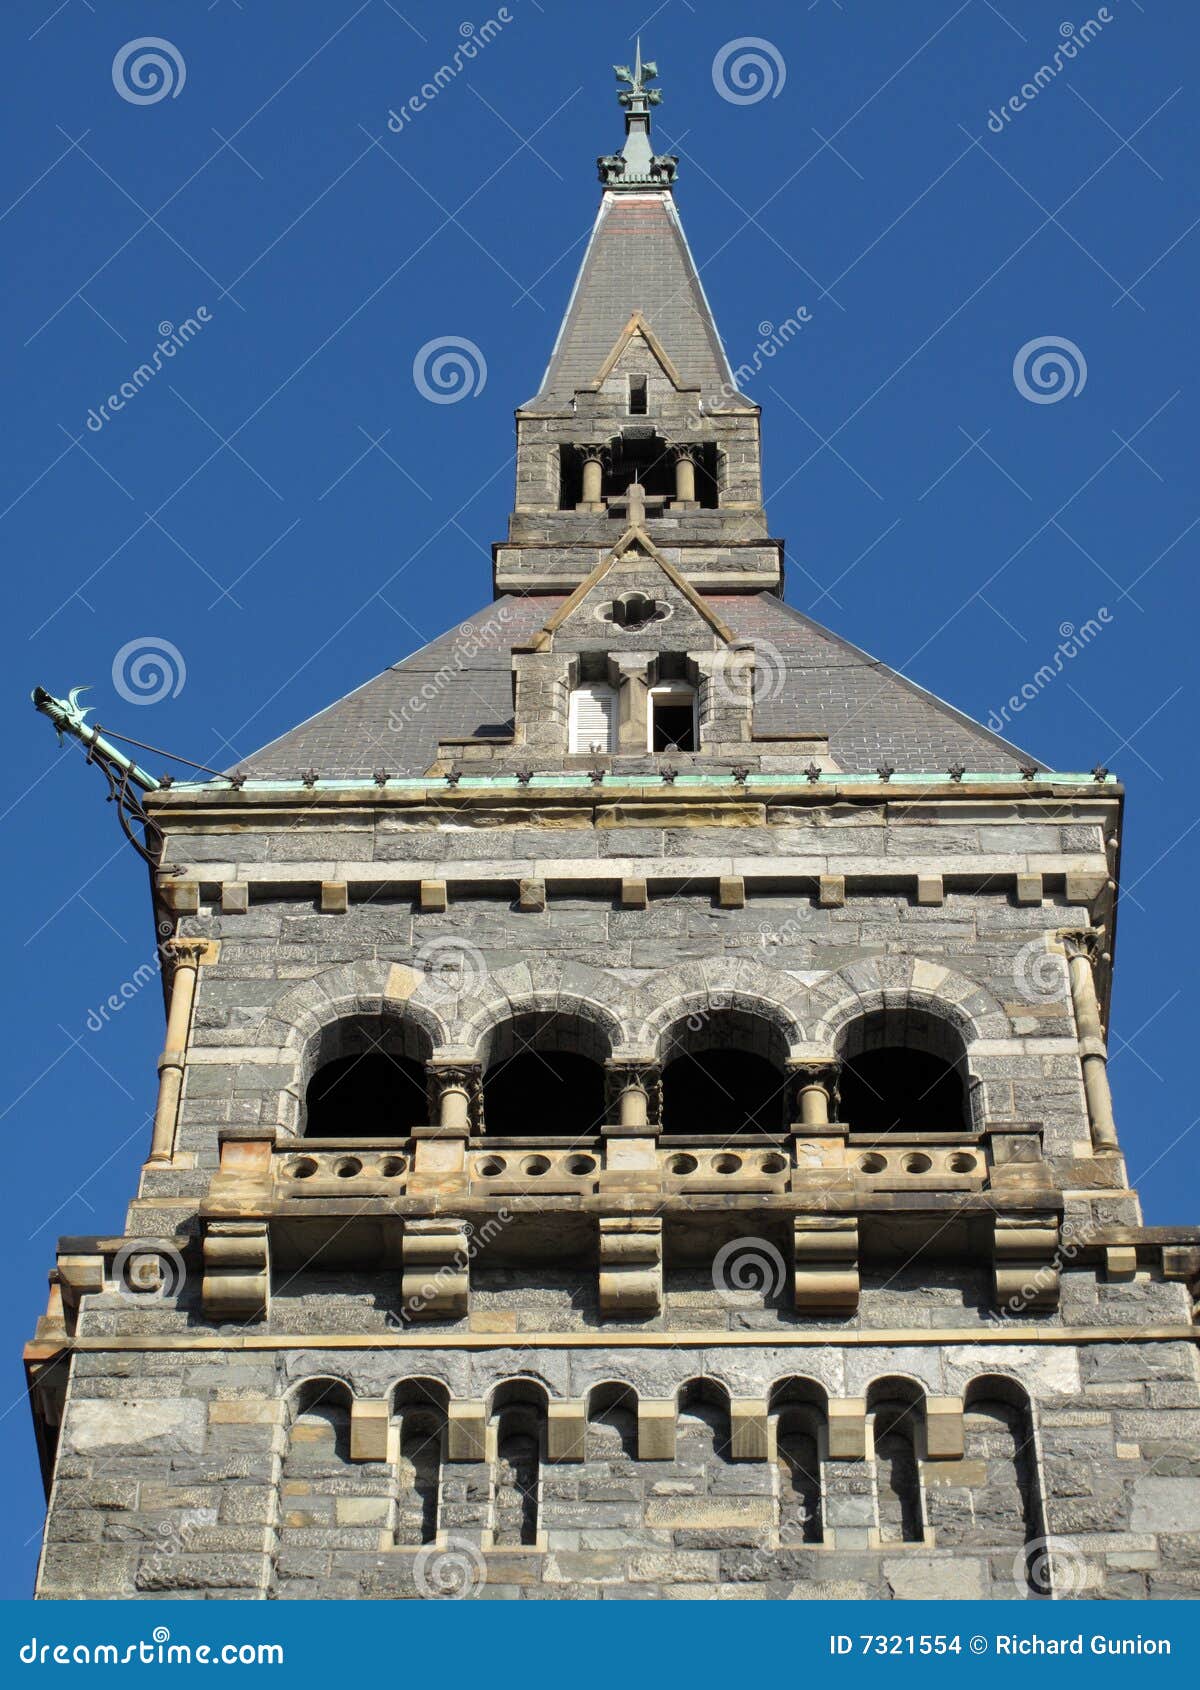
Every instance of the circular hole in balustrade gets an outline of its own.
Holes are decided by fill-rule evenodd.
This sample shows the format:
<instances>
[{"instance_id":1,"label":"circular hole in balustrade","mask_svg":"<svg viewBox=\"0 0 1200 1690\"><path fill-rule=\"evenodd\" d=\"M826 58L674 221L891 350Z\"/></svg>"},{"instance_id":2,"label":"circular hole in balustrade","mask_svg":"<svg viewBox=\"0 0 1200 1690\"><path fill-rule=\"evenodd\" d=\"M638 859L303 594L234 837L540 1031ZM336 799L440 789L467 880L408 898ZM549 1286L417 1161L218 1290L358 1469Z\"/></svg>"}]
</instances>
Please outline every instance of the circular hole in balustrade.
<instances>
[{"instance_id":1,"label":"circular hole in balustrade","mask_svg":"<svg viewBox=\"0 0 1200 1690\"><path fill-rule=\"evenodd\" d=\"M861 1172L868 1174L878 1174L884 1172L888 1166L886 1157L877 1153L869 1153L860 1157L858 1165Z\"/></svg>"},{"instance_id":2,"label":"circular hole in balustrade","mask_svg":"<svg viewBox=\"0 0 1200 1690\"><path fill-rule=\"evenodd\" d=\"M299 1180L310 1178L318 1171L318 1163L310 1157L301 1157L291 1162L286 1166L285 1173L288 1178Z\"/></svg>"},{"instance_id":3,"label":"circular hole in balustrade","mask_svg":"<svg viewBox=\"0 0 1200 1690\"><path fill-rule=\"evenodd\" d=\"M966 1174L975 1172L978 1165L976 1155L964 1152L956 1152L948 1158L947 1167L950 1172L956 1174Z\"/></svg>"},{"instance_id":4,"label":"circular hole in balustrade","mask_svg":"<svg viewBox=\"0 0 1200 1690\"><path fill-rule=\"evenodd\" d=\"M698 1164L696 1158L689 1154L674 1154L668 1158L668 1170L673 1175L682 1177L692 1174L696 1171Z\"/></svg>"},{"instance_id":5,"label":"circular hole in balustrade","mask_svg":"<svg viewBox=\"0 0 1200 1690\"><path fill-rule=\"evenodd\" d=\"M391 1155L381 1159L379 1166L379 1172L382 1177L391 1179L403 1175L407 1170L407 1162L405 1157L400 1155Z\"/></svg>"},{"instance_id":6,"label":"circular hole in balustrade","mask_svg":"<svg viewBox=\"0 0 1200 1690\"><path fill-rule=\"evenodd\" d=\"M903 1168L906 1173L915 1175L927 1173L931 1167L931 1161L929 1157L921 1153L912 1153L903 1158Z\"/></svg>"},{"instance_id":7,"label":"circular hole in balustrade","mask_svg":"<svg viewBox=\"0 0 1200 1690\"><path fill-rule=\"evenodd\" d=\"M551 1166L550 1160L542 1155L533 1155L525 1159L521 1166L523 1175L534 1177L541 1176L548 1172Z\"/></svg>"},{"instance_id":8,"label":"circular hole in balustrade","mask_svg":"<svg viewBox=\"0 0 1200 1690\"><path fill-rule=\"evenodd\" d=\"M475 1170L478 1175L489 1178L497 1176L505 1172L506 1166L505 1160L498 1156L488 1156L478 1161L475 1165Z\"/></svg>"},{"instance_id":9,"label":"circular hole in balustrade","mask_svg":"<svg viewBox=\"0 0 1200 1690\"><path fill-rule=\"evenodd\" d=\"M595 1171L597 1164L596 1157L584 1154L570 1156L566 1161L565 1165L567 1173L574 1176L581 1176L590 1174Z\"/></svg>"},{"instance_id":10,"label":"circular hole in balustrade","mask_svg":"<svg viewBox=\"0 0 1200 1690\"><path fill-rule=\"evenodd\" d=\"M764 1174L775 1175L785 1172L788 1166L786 1158L777 1153L770 1153L763 1157L761 1164L761 1170Z\"/></svg>"},{"instance_id":11,"label":"circular hole in balustrade","mask_svg":"<svg viewBox=\"0 0 1200 1690\"><path fill-rule=\"evenodd\" d=\"M362 1163L357 1157L341 1157L334 1165L334 1172L338 1178L351 1178L362 1172Z\"/></svg>"},{"instance_id":12,"label":"circular hole in balustrade","mask_svg":"<svg viewBox=\"0 0 1200 1690\"><path fill-rule=\"evenodd\" d=\"M724 1175L731 1175L737 1173L742 1168L742 1160L740 1156L729 1154L721 1154L713 1158L711 1166L714 1172Z\"/></svg>"}]
</instances>

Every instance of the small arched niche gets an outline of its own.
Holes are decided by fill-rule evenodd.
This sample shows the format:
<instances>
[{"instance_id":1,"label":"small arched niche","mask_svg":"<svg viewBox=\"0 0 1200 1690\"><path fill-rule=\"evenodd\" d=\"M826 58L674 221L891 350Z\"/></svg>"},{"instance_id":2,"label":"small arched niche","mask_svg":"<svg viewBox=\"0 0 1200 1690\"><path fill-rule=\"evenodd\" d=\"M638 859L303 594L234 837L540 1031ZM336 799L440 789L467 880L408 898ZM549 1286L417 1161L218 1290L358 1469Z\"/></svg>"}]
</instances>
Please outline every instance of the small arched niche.
<instances>
[{"instance_id":1,"label":"small arched niche","mask_svg":"<svg viewBox=\"0 0 1200 1690\"><path fill-rule=\"evenodd\" d=\"M924 1393L916 1383L904 1378L884 1378L871 1386L867 1398L876 1480L879 1542L923 1542L924 1522L919 1463L924 1437Z\"/></svg>"},{"instance_id":2,"label":"small arched niche","mask_svg":"<svg viewBox=\"0 0 1200 1690\"><path fill-rule=\"evenodd\" d=\"M448 1389L439 1381L419 1378L404 1381L394 1389L393 1409L397 1430L397 1483L395 1543L400 1546L414 1546L435 1542L439 1524L441 1478L447 1419Z\"/></svg>"},{"instance_id":3,"label":"small arched niche","mask_svg":"<svg viewBox=\"0 0 1200 1690\"><path fill-rule=\"evenodd\" d=\"M950 1020L920 1005L873 1010L848 1024L840 1042L840 1119L856 1132L961 1132L971 1130L966 1050L962 1036Z\"/></svg>"},{"instance_id":4,"label":"small arched niche","mask_svg":"<svg viewBox=\"0 0 1200 1690\"><path fill-rule=\"evenodd\" d=\"M425 1064L433 1047L427 1032L412 1019L394 1014L344 1016L321 1030L307 1053L304 1125L304 1136L318 1138L361 1138L406 1136L414 1127L428 1122Z\"/></svg>"},{"instance_id":5,"label":"small arched niche","mask_svg":"<svg viewBox=\"0 0 1200 1690\"><path fill-rule=\"evenodd\" d=\"M777 1474L780 1543L783 1547L823 1542L824 1536L823 1462L827 1448L827 1411L825 1391L814 1382L801 1378L791 1378L776 1384L768 1398L773 1448Z\"/></svg>"},{"instance_id":6,"label":"small arched niche","mask_svg":"<svg viewBox=\"0 0 1200 1690\"><path fill-rule=\"evenodd\" d=\"M544 1136L588 1136L600 1133L606 1112L604 1064L613 1046L609 1031L598 1019L567 1011L537 1011L517 1015L494 1026L485 1039L483 1053L483 1110L485 1131L492 1136L517 1137Z\"/></svg>"},{"instance_id":7,"label":"small arched niche","mask_svg":"<svg viewBox=\"0 0 1200 1690\"><path fill-rule=\"evenodd\" d=\"M742 1008L704 1009L671 1025L660 1044L663 1079L663 1129L665 1133L698 1135L755 1132L779 1133L786 1127L786 1039L781 1028L763 1014Z\"/></svg>"}]
</instances>

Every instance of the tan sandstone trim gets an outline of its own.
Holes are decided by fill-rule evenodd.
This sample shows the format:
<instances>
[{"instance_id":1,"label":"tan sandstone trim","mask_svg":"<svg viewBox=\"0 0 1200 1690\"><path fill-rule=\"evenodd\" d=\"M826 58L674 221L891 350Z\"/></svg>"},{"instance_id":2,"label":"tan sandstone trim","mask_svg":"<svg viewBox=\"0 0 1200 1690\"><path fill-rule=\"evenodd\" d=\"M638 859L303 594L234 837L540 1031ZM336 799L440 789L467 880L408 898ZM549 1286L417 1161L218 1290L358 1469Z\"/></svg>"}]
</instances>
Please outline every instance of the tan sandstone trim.
<instances>
[{"instance_id":1,"label":"tan sandstone trim","mask_svg":"<svg viewBox=\"0 0 1200 1690\"><path fill-rule=\"evenodd\" d=\"M68 1349L86 1353L171 1351L379 1350L606 1349L701 1349L722 1347L767 1349L829 1347L1016 1345L1044 1344L1058 1345L1195 1342L1200 1340L1200 1327L1189 1325L1052 1328L1012 1325L979 1329L886 1329L833 1333L827 1331L760 1333L697 1330L693 1332L455 1333L394 1332L361 1334L277 1334L106 1336L76 1337L60 1343L35 1342L26 1347L26 1359L41 1359Z\"/></svg>"}]
</instances>

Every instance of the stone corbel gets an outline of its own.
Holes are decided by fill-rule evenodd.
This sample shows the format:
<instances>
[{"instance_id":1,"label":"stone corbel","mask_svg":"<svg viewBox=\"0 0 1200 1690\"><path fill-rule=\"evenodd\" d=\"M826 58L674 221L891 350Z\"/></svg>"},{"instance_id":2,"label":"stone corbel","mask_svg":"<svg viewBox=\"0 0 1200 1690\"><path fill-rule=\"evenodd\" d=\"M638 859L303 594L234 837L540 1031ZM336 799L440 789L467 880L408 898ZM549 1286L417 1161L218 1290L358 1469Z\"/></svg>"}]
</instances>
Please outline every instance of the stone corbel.
<instances>
[{"instance_id":1,"label":"stone corbel","mask_svg":"<svg viewBox=\"0 0 1200 1690\"><path fill-rule=\"evenodd\" d=\"M208 1221L203 1240L202 1301L205 1315L210 1319L248 1320L265 1317L269 1311L270 1289L270 1240L267 1224L259 1222Z\"/></svg>"},{"instance_id":2,"label":"stone corbel","mask_svg":"<svg viewBox=\"0 0 1200 1690\"><path fill-rule=\"evenodd\" d=\"M460 1399L450 1401L447 1411L447 1460L454 1462L483 1462L487 1454L486 1404L480 1399Z\"/></svg>"},{"instance_id":3,"label":"stone corbel","mask_svg":"<svg viewBox=\"0 0 1200 1690\"><path fill-rule=\"evenodd\" d=\"M87 1294L103 1293L105 1286L105 1267L103 1254L59 1254L57 1258L57 1272L62 1304L63 1319L68 1333L75 1333L82 1297Z\"/></svg>"},{"instance_id":4,"label":"stone corbel","mask_svg":"<svg viewBox=\"0 0 1200 1690\"><path fill-rule=\"evenodd\" d=\"M407 1321L462 1318L468 1313L470 1248L468 1224L460 1218L413 1219L406 1224L402 1244L403 1269L401 1278L402 1312Z\"/></svg>"},{"instance_id":5,"label":"stone corbel","mask_svg":"<svg viewBox=\"0 0 1200 1690\"><path fill-rule=\"evenodd\" d=\"M866 1398L830 1398L827 1405L828 1451L831 1460L862 1460L866 1458Z\"/></svg>"},{"instance_id":6,"label":"stone corbel","mask_svg":"<svg viewBox=\"0 0 1200 1690\"><path fill-rule=\"evenodd\" d=\"M599 1304L602 1315L656 1315L662 1311L662 1222L660 1217L603 1217L599 1223Z\"/></svg>"},{"instance_id":7,"label":"stone corbel","mask_svg":"<svg viewBox=\"0 0 1200 1690\"><path fill-rule=\"evenodd\" d=\"M1059 1304L1061 1267L1059 1217L1053 1214L998 1215L995 1219L993 1243L995 1302L1002 1312L1016 1313L1055 1309Z\"/></svg>"},{"instance_id":8,"label":"stone corbel","mask_svg":"<svg viewBox=\"0 0 1200 1690\"><path fill-rule=\"evenodd\" d=\"M797 1216L794 1220L794 1304L799 1312L832 1314L853 1312L858 1307L860 1292L858 1224L854 1217L830 1216Z\"/></svg>"},{"instance_id":9,"label":"stone corbel","mask_svg":"<svg viewBox=\"0 0 1200 1690\"><path fill-rule=\"evenodd\" d=\"M676 1441L676 1404L674 1399L658 1399L638 1398L638 1460L674 1460Z\"/></svg>"},{"instance_id":10,"label":"stone corbel","mask_svg":"<svg viewBox=\"0 0 1200 1690\"><path fill-rule=\"evenodd\" d=\"M768 1434L769 1418L766 1398L732 1398L730 1402L730 1424L731 1430L730 1455L733 1460L767 1460L769 1440Z\"/></svg>"},{"instance_id":11,"label":"stone corbel","mask_svg":"<svg viewBox=\"0 0 1200 1690\"><path fill-rule=\"evenodd\" d=\"M574 1400L550 1400L547 1411L547 1459L553 1462L584 1461L585 1457L586 1417L586 1404L582 1399Z\"/></svg>"},{"instance_id":12,"label":"stone corbel","mask_svg":"<svg viewBox=\"0 0 1200 1690\"><path fill-rule=\"evenodd\" d=\"M351 1406L350 1439L350 1459L355 1462L387 1460L390 1423L390 1405L386 1399L353 1399Z\"/></svg>"},{"instance_id":13,"label":"stone corbel","mask_svg":"<svg viewBox=\"0 0 1200 1690\"><path fill-rule=\"evenodd\" d=\"M964 1452L964 1403L961 1397L929 1396L925 1400L926 1456L929 1460L961 1459Z\"/></svg>"}]
</instances>

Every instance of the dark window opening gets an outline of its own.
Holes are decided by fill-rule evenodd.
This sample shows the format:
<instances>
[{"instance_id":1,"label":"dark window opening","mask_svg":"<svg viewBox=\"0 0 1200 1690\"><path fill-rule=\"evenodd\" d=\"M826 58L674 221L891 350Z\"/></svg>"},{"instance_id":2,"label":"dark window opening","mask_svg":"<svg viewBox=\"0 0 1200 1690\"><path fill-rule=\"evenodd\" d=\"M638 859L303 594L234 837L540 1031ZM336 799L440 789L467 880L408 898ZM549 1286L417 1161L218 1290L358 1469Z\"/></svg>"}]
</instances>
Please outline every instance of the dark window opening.
<instances>
[{"instance_id":1,"label":"dark window opening","mask_svg":"<svg viewBox=\"0 0 1200 1690\"><path fill-rule=\"evenodd\" d=\"M434 1411L411 1407L403 1412L400 1419L397 1522L395 1540L398 1545L409 1546L433 1543L437 1535L442 1432L442 1420Z\"/></svg>"},{"instance_id":2,"label":"dark window opening","mask_svg":"<svg viewBox=\"0 0 1200 1690\"><path fill-rule=\"evenodd\" d=\"M630 415L646 415L648 410L647 379L646 375L630 375L629 380L629 402L628 409Z\"/></svg>"},{"instance_id":3,"label":"dark window opening","mask_svg":"<svg viewBox=\"0 0 1200 1690\"><path fill-rule=\"evenodd\" d=\"M880 1539L885 1542L919 1542L923 1539L918 1471L912 1435L915 1410L911 1403L890 1401L878 1403L874 1412L874 1447L877 1477Z\"/></svg>"},{"instance_id":4,"label":"dark window opening","mask_svg":"<svg viewBox=\"0 0 1200 1690\"><path fill-rule=\"evenodd\" d=\"M844 1062L840 1082L840 1118L856 1132L957 1132L968 1127L963 1081L958 1071L942 1058L916 1049L886 1048L862 1052Z\"/></svg>"},{"instance_id":5,"label":"dark window opening","mask_svg":"<svg viewBox=\"0 0 1200 1690\"><path fill-rule=\"evenodd\" d=\"M573 510L583 500L582 456L575 447L568 445L559 445L559 510Z\"/></svg>"},{"instance_id":6,"label":"dark window opening","mask_svg":"<svg viewBox=\"0 0 1200 1690\"><path fill-rule=\"evenodd\" d=\"M498 1446L495 1495L494 1542L497 1547L534 1546L538 1541L539 1440L535 1416L531 1410L516 1410L502 1414L497 1434Z\"/></svg>"},{"instance_id":7,"label":"dark window opening","mask_svg":"<svg viewBox=\"0 0 1200 1690\"><path fill-rule=\"evenodd\" d=\"M497 1063L484 1078L484 1117L488 1134L510 1136L598 1134L605 1119L604 1071L600 1065L585 1057L568 1052L527 1050Z\"/></svg>"},{"instance_id":8,"label":"dark window opening","mask_svg":"<svg viewBox=\"0 0 1200 1690\"><path fill-rule=\"evenodd\" d=\"M414 1126L427 1124L426 1081L422 1062L375 1051L333 1059L320 1068L308 1085L306 1096L306 1134L311 1137L390 1137L406 1135Z\"/></svg>"},{"instance_id":9,"label":"dark window opening","mask_svg":"<svg viewBox=\"0 0 1200 1690\"><path fill-rule=\"evenodd\" d=\"M777 1427L777 1451L780 1485L780 1538L783 1545L821 1542L823 1538L820 1457L815 1417L811 1410L801 1409L782 1412Z\"/></svg>"},{"instance_id":10,"label":"dark window opening","mask_svg":"<svg viewBox=\"0 0 1200 1690\"><path fill-rule=\"evenodd\" d=\"M728 1050L704 1050L682 1053L666 1063L663 1073L663 1131L699 1135L761 1131L775 1133L784 1129L784 1075L767 1059L752 1053Z\"/></svg>"},{"instance_id":11,"label":"dark window opening","mask_svg":"<svg viewBox=\"0 0 1200 1690\"><path fill-rule=\"evenodd\" d=\"M695 713L693 704L689 701L677 703L652 703L652 751L664 751L671 748L691 752L697 750L695 732Z\"/></svg>"}]
</instances>

